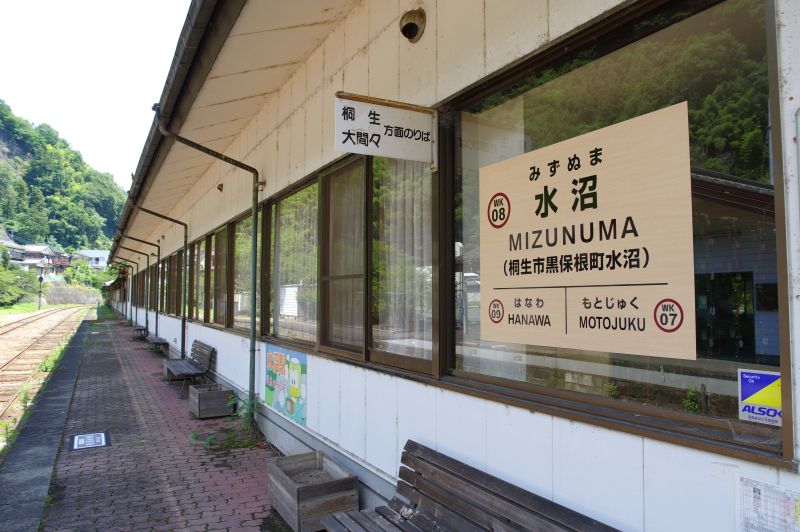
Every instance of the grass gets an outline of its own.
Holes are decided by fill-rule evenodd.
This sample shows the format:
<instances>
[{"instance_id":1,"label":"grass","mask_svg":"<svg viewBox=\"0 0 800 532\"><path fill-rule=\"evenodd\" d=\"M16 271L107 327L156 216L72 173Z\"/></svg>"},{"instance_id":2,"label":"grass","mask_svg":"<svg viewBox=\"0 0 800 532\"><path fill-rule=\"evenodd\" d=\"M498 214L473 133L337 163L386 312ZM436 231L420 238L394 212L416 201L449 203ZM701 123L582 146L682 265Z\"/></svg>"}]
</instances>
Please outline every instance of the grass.
<instances>
[{"instance_id":1,"label":"grass","mask_svg":"<svg viewBox=\"0 0 800 532\"><path fill-rule=\"evenodd\" d=\"M38 309L38 302L25 302L23 303L19 303L6 307L0 307L0 316L14 314L22 314L36 312ZM64 308L78 306L73 304L62 304L58 305L43 305L41 309Z\"/></svg>"},{"instance_id":2,"label":"grass","mask_svg":"<svg viewBox=\"0 0 800 532\"><path fill-rule=\"evenodd\" d=\"M119 315L107 305L109 304L104 304L97 307L97 316L98 320L107 320L114 319Z\"/></svg>"}]
</instances>

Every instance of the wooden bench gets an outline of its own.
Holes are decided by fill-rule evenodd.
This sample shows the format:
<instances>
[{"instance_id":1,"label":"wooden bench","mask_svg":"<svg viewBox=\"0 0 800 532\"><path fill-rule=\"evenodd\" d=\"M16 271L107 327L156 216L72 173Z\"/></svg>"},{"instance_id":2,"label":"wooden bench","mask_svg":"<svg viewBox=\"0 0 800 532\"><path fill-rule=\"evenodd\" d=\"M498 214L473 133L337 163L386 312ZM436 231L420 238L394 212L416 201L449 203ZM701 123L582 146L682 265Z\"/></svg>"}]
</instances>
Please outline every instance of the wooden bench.
<instances>
[{"instance_id":1,"label":"wooden bench","mask_svg":"<svg viewBox=\"0 0 800 532\"><path fill-rule=\"evenodd\" d=\"M410 502L394 497L387 505L370 510L333 513L320 520L330 532L357 531L381 532L386 530L425 531L456 531L460 532L533 530L540 531L573 530L615 530L607 525L460 462L408 439L404 449L397 487L398 494Z\"/></svg>"},{"instance_id":2,"label":"wooden bench","mask_svg":"<svg viewBox=\"0 0 800 532\"><path fill-rule=\"evenodd\" d=\"M169 354L169 343L166 339L152 335L147 335L146 340L151 344L153 351L157 351L161 352L164 356L168 358Z\"/></svg>"},{"instance_id":3,"label":"wooden bench","mask_svg":"<svg viewBox=\"0 0 800 532\"><path fill-rule=\"evenodd\" d=\"M215 348L196 340L192 344L190 358L167 360L164 361L164 372L165 380L169 381L181 379L183 382L180 395L182 397L186 381L190 379L195 383L199 377L203 376L209 371L215 351Z\"/></svg>"},{"instance_id":4,"label":"wooden bench","mask_svg":"<svg viewBox=\"0 0 800 532\"><path fill-rule=\"evenodd\" d=\"M146 336L147 332L146 327L141 325L137 325L133 327L134 331L135 337L139 337L143 338Z\"/></svg>"}]
</instances>

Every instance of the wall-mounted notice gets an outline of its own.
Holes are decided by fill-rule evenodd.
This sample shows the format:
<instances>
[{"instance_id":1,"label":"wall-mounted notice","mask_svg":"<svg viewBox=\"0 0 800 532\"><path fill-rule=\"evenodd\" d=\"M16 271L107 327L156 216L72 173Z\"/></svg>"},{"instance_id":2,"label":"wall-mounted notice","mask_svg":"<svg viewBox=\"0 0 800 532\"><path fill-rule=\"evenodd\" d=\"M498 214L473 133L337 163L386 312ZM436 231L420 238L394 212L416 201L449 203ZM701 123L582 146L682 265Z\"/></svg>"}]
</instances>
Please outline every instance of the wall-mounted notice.
<instances>
[{"instance_id":1,"label":"wall-mounted notice","mask_svg":"<svg viewBox=\"0 0 800 532\"><path fill-rule=\"evenodd\" d=\"M759 423L776 426L782 426L781 379L780 373L754 370L738 369L739 393L739 419Z\"/></svg>"},{"instance_id":2,"label":"wall-mounted notice","mask_svg":"<svg viewBox=\"0 0 800 532\"><path fill-rule=\"evenodd\" d=\"M434 110L398 102L394 102L340 92L336 94L334 143L336 151L394 158L414 161L435 163L436 114Z\"/></svg>"},{"instance_id":3,"label":"wall-mounted notice","mask_svg":"<svg viewBox=\"0 0 800 532\"><path fill-rule=\"evenodd\" d=\"M694 278L688 112L685 102L480 168L479 186L482 211L480 233L481 293L481 339L565 348L690 359L696 359Z\"/></svg>"},{"instance_id":4,"label":"wall-mounted notice","mask_svg":"<svg viewBox=\"0 0 800 532\"><path fill-rule=\"evenodd\" d=\"M782 531L800 531L800 493L778 485L746 478L740 476L740 489L739 522L738 530L749 532Z\"/></svg>"},{"instance_id":5,"label":"wall-mounted notice","mask_svg":"<svg viewBox=\"0 0 800 532\"><path fill-rule=\"evenodd\" d=\"M270 344L266 344L266 368L265 403L280 413L301 425L306 425L306 412L307 398L306 391L307 369L307 354Z\"/></svg>"}]
</instances>

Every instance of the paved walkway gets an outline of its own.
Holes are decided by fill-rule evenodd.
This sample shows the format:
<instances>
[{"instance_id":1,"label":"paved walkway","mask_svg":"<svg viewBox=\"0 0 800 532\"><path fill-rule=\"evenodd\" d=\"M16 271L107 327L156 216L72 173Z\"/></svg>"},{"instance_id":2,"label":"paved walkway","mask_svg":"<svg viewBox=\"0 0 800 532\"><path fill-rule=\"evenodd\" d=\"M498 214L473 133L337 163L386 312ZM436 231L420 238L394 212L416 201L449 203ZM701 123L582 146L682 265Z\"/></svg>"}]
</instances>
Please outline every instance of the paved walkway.
<instances>
[{"instance_id":1,"label":"paved walkway","mask_svg":"<svg viewBox=\"0 0 800 532\"><path fill-rule=\"evenodd\" d=\"M148 351L144 342L132 340L132 328L117 321L98 321L90 324L85 340L79 373L50 488L50 499L43 530L248 530L271 529L274 517L266 501L266 460L275 454L267 448L254 447L225 450L204 445L210 435L219 443L226 435L225 428L235 426L235 418L204 420L194 419L188 410L188 400L178 398L179 386L169 386L161 380L163 358ZM108 431L111 447L69 451L69 435Z\"/></svg>"}]
</instances>

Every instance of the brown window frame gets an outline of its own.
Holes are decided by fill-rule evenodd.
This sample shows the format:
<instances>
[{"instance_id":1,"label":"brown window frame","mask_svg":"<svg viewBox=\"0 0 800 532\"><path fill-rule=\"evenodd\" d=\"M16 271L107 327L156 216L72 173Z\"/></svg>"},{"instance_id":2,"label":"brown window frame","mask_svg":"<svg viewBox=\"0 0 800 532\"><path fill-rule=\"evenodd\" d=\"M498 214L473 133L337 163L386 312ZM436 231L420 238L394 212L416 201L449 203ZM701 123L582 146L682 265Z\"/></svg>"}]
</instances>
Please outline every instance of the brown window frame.
<instances>
[{"instance_id":1,"label":"brown window frame","mask_svg":"<svg viewBox=\"0 0 800 532\"><path fill-rule=\"evenodd\" d=\"M433 299L432 354L431 360L417 358L372 348L372 318L370 310L372 303L372 285L371 281L373 244L372 246L373 156L350 155L318 171L267 199L264 203L262 245L268 247L263 254L261 280L262 317L262 340L333 357L363 363L373 368L385 366L437 378L441 376L441 362L437 348L439 335L438 310L439 301L437 276L438 272L439 241L437 234L439 223L435 214L432 219L433 280L432 295ZM365 190L363 267L365 284L363 305L364 335L360 350L323 340L323 334L331 324L323 304L330 295L323 290L323 273L327 268L327 260L324 256L329 244L327 237L322 229L329 222L328 218L330 199L328 177L337 171L360 160L364 167ZM287 339L277 335L275 329L277 322L269 313L270 304L277 296L276 279L271 276L267 263L273 271L277 271L278 249L280 226L272 228L272 216L274 211L277 220L280 201L315 183L319 185L318 216L317 278L318 292L318 327L316 340L312 342L296 339ZM436 205L438 176L435 171L432 175L432 205ZM272 231L276 231L274 247L270 244ZM273 324L271 331L269 325L270 318ZM272 312L277 311L273 304Z\"/></svg>"},{"instance_id":2,"label":"brown window frame","mask_svg":"<svg viewBox=\"0 0 800 532\"><path fill-rule=\"evenodd\" d=\"M795 471L791 385L782 387L783 423L781 455L771 447L732 441L727 420L702 417L649 405L643 405L570 391L550 389L455 369L455 310L448 303L454 301L452 249L454 245L454 203L457 144L455 124L460 111L529 77L537 70L560 64L572 53L588 46L604 46L598 57L620 49L644 36L632 37L627 33L634 24L658 12L666 4L657 0L644 0L615 10L603 19L540 51L509 69L488 77L450 101L440 109L439 142L440 178L436 187L439 198L435 203L440 210L436 237L441 244L438 250L439 272L434 265L434 294L439 294L439 304L434 302L434 320L440 324L434 327L434 354L443 353L439 358L440 382L468 393L549 414L663 441ZM779 300L779 322L781 349L780 370L783 382L791 383L791 352L789 346L788 302L785 223L784 209L782 164L774 164ZM768 73L770 86L770 121L778 125L780 106L774 84L777 77L774 2L766 0ZM770 129L773 160L780 161L781 132L778 126ZM725 0L710 0L691 14L697 13ZM437 342L437 329L442 331Z\"/></svg>"},{"instance_id":3,"label":"brown window frame","mask_svg":"<svg viewBox=\"0 0 800 532\"><path fill-rule=\"evenodd\" d=\"M334 165L319 174L320 196L318 210L318 273L319 295L318 321L319 325L317 347L320 351L335 355L362 361L367 359L369 333L367 327L369 320L366 315L370 306L367 299L368 260L367 241L370 237L369 222L366 205L370 203L367 192L370 178L367 166L367 157L348 157L339 164ZM362 222L364 224L362 250L362 274L336 276L330 275L330 265L331 243L328 231L322 229L329 227L331 220L331 191L332 181L340 170L356 165L361 164L364 177L364 190L365 212ZM364 298L362 302L362 310L364 333L360 346L356 347L330 340L331 324L328 305L331 298L331 280L345 278L356 279L360 277L362 281Z\"/></svg>"}]
</instances>

